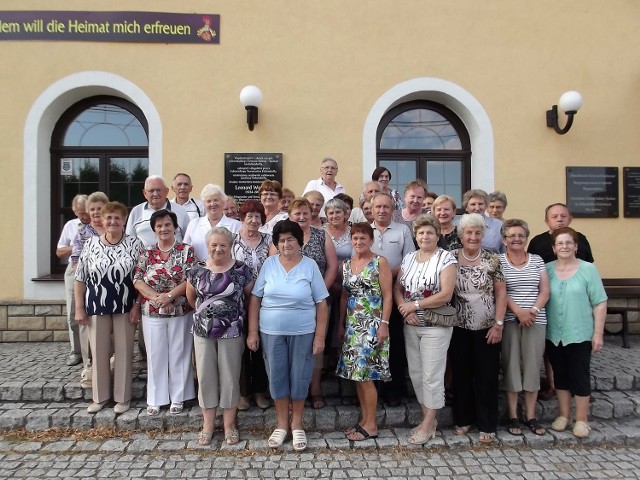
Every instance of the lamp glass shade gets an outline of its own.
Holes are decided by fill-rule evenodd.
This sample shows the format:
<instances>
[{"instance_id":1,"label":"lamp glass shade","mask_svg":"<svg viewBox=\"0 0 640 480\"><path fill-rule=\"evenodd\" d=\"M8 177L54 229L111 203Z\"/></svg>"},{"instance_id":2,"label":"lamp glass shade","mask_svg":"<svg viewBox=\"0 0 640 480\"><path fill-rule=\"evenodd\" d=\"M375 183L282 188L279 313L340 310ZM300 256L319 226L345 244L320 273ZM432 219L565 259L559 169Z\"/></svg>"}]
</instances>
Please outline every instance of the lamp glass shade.
<instances>
[{"instance_id":1,"label":"lamp glass shade","mask_svg":"<svg viewBox=\"0 0 640 480\"><path fill-rule=\"evenodd\" d=\"M560 98L558 104L560 109L565 112L577 112L581 107L583 103L583 99L580 93L576 91L566 91Z\"/></svg>"},{"instance_id":2,"label":"lamp glass shade","mask_svg":"<svg viewBox=\"0 0 640 480\"><path fill-rule=\"evenodd\" d=\"M259 107L263 99L263 94L259 88L252 85L250 85L243 88L240 93L240 101L243 106L246 107L248 106Z\"/></svg>"}]
</instances>

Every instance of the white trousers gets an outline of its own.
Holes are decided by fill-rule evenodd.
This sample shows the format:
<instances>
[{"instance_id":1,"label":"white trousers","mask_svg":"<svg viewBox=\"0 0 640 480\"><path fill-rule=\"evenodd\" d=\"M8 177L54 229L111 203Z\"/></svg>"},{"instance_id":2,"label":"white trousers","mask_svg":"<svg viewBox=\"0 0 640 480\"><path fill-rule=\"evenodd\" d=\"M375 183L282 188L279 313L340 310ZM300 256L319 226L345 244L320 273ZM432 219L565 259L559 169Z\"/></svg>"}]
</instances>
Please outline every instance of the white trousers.
<instances>
[{"instance_id":1,"label":"white trousers","mask_svg":"<svg viewBox=\"0 0 640 480\"><path fill-rule=\"evenodd\" d=\"M447 352L452 335L453 327L418 327L405 324L404 329L405 345L409 374L418 402L431 409L439 409L445 406L445 398L444 379L446 364Z\"/></svg>"},{"instance_id":2,"label":"white trousers","mask_svg":"<svg viewBox=\"0 0 640 480\"><path fill-rule=\"evenodd\" d=\"M165 405L171 402L181 402L195 398L195 390L192 372L192 359L193 337L190 333L190 328L192 324L192 312L186 315L178 317L156 317L142 316L147 352L147 368L148 372L147 389L147 405L160 406Z\"/></svg>"}]
</instances>

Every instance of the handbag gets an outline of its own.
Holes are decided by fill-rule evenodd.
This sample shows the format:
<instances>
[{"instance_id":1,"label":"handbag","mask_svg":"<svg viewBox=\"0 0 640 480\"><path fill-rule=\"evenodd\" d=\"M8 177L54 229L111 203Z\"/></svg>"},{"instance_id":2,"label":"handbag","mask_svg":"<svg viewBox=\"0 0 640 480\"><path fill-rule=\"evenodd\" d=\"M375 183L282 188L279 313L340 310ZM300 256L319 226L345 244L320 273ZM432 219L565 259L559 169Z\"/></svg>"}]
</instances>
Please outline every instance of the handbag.
<instances>
[{"instance_id":1,"label":"handbag","mask_svg":"<svg viewBox=\"0 0 640 480\"><path fill-rule=\"evenodd\" d=\"M428 326L451 327L458 325L457 318L457 313L455 308L449 304L434 308L425 308L423 319L420 323L420 326Z\"/></svg>"}]
</instances>

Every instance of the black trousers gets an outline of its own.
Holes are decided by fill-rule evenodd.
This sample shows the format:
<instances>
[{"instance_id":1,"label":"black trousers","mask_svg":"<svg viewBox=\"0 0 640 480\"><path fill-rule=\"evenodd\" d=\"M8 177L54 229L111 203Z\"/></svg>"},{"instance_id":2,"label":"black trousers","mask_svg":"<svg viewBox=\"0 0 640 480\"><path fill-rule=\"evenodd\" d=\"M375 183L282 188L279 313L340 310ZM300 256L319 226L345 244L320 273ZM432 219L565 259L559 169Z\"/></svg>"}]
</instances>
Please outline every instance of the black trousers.
<instances>
[{"instance_id":1,"label":"black trousers","mask_svg":"<svg viewBox=\"0 0 640 480\"><path fill-rule=\"evenodd\" d=\"M500 362L500 343L491 345L487 344L486 336L488 329L473 331L454 326L452 338L449 349L453 376L453 386L454 394L453 405L454 421L457 426L476 424L479 431L487 433L496 432L497 426L499 374Z\"/></svg>"},{"instance_id":2,"label":"black trousers","mask_svg":"<svg viewBox=\"0 0 640 480\"><path fill-rule=\"evenodd\" d=\"M382 394L385 399L399 399L407 394L407 384L406 375L407 365L404 334L403 330L404 326L404 321L402 316L394 303L391 314L389 329L390 340L389 353L389 365L392 381L382 383Z\"/></svg>"}]
</instances>

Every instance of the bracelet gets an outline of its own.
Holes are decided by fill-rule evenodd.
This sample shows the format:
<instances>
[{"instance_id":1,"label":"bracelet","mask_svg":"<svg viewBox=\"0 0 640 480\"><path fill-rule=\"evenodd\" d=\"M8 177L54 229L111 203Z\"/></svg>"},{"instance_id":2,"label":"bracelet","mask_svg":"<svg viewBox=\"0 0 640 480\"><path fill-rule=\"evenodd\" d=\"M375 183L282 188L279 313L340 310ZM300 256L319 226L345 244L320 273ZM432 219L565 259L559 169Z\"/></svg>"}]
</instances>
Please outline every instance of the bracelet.
<instances>
[{"instance_id":1,"label":"bracelet","mask_svg":"<svg viewBox=\"0 0 640 480\"><path fill-rule=\"evenodd\" d=\"M382 323L388 325L389 325L389 321L387 320L382 319L381 322Z\"/></svg>"},{"instance_id":2,"label":"bracelet","mask_svg":"<svg viewBox=\"0 0 640 480\"><path fill-rule=\"evenodd\" d=\"M141 302L136 299L135 302L137 304L141 304Z\"/></svg>"},{"instance_id":3,"label":"bracelet","mask_svg":"<svg viewBox=\"0 0 640 480\"><path fill-rule=\"evenodd\" d=\"M530 307L533 309L538 313L541 313L541 310L534 305L535 306Z\"/></svg>"},{"instance_id":4,"label":"bracelet","mask_svg":"<svg viewBox=\"0 0 640 480\"><path fill-rule=\"evenodd\" d=\"M420 308L419 301L417 300L416 299L414 303L416 310L419 310Z\"/></svg>"}]
</instances>

